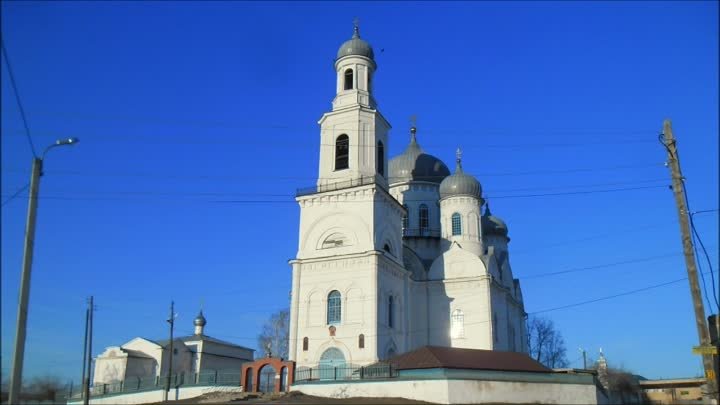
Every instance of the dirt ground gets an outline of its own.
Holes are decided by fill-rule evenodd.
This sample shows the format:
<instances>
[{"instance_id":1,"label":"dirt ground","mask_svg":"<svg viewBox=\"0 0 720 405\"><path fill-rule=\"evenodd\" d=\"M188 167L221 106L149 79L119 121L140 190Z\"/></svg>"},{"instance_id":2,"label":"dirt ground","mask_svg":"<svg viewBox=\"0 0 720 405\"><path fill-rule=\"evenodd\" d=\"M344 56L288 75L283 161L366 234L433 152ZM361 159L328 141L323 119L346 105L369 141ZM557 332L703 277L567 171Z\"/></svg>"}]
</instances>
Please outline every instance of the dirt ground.
<instances>
[{"instance_id":1,"label":"dirt ground","mask_svg":"<svg viewBox=\"0 0 720 405\"><path fill-rule=\"evenodd\" d=\"M401 405L420 404L432 404L428 402L418 401L401 398L354 398L336 399L310 396L294 392L286 394L268 394L262 395L247 393L213 393L194 398L184 400L172 401L172 404L206 404L210 405L229 404L329 404L352 405L386 405L397 404Z\"/></svg>"}]
</instances>

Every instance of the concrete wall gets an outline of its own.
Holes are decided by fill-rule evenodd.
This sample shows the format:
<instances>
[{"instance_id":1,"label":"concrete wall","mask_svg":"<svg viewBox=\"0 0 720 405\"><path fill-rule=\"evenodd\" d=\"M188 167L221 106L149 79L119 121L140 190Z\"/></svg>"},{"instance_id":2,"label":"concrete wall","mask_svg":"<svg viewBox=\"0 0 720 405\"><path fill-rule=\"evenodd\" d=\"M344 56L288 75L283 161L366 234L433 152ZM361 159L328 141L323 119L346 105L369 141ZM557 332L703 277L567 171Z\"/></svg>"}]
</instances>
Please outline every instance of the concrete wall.
<instances>
[{"instance_id":1,"label":"concrete wall","mask_svg":"<svg viewBox=\"0 0 720 405\"><path fill-rule=\"evenodd\" d=\"M398 379L385 381L329 382L297 383L291 387L291 391L298 391L308 395L333 398L366 397L400 397L443 404L496 403L516 403L520 404L531 403L558 404L599 404L595 386L590 384L536 383L526 382L459 380Z\"/></svg>"},{"instance_id":2,"label":"concrete wall","mask_svg":"<svg viewBox=\"0 0 720 405\"><path fill-rule=\"evenodd\" d=\"M128 359L127 354L121 351L120 347L108 347L105 351L96 358L93 379L93 384L97 384L117 382L124 380Z\"/></svg>"},{"instance_id":3,"label":"concrete wall","mask_svg":"<svg viewBox=\"0 0 720 405\"><path fill-rule=\"evenodd\" d=\"M110 405L141 404L159 402L163 401L163 394L164 390L159 389L157 390L103 396L105 397L93 397L88 403L101 405L105 404ZM194 398L204 394L216 392L233 392L238 393L243 391L242 387L225 387L221 386L217 387L181 387L170 391L169 401ZM68 405L79 405L83 403L82 399L81 400L68 401Z\"/></svg>"}]
</instances>

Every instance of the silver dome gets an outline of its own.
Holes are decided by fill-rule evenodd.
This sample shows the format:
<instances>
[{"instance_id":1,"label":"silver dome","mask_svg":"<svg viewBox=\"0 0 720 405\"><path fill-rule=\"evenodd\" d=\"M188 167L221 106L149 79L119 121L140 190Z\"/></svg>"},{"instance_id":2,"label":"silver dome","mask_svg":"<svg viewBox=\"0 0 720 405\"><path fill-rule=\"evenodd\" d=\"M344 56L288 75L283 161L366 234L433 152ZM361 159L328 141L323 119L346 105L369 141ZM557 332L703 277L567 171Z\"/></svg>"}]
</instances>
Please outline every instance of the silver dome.
<instances>
[{"instance_id":1,"label":"silver dome","mask_svg":"<svg viewBox=\"0 0 720 405\"><path fill-rule=\"evenodd\" d=\"M441 183L443 179L450 175L450 172L446 165L437 157L424 153L422 149L416 140L416 127L411 127L411 142L403 153L393 158L389 162L389 176L388 180L390 184L408 181L420 181L437 183Z\"/></svg>"},{"instance_id":2,"label":"silver dome","mask_svg":"<svg viewBox=\"0 0 720 405\"><path fill-rule=\"evenodd\" d=\"M206 320L201 310L197 317L194 320L194 325L197 326L205 326L206 324Z\"/></svg>"},{"instance_id":3,"label":"silver dome","mask_svg":"<svg viewBox=\"0 0 720 405\"><path fill-rule=\"evenodd\" d=\"M354 33L351 39L343 43L340 47L337 53L337 59L347 56L353 55L366 57L374 61L374 51L368 42L360 38L358 25L356 25L354 29Z\"/></svg>"},{"instance_id":4,"label":"silver dome","mask_svg":"<svg viewBox=\"0 0 720 405\"><path fill-rule=\"evenodd\" d=\"M489 204L486 204L485 213L481 216L482 235L499 235L507 237L508 233L508 229L506 223L498 217L492 215L490 211Z\"/></svg>"},{"instance_id":5,"label":"silver dome","mask_svg":"<svg viewBox=\"0 0 720 405\"><path fill-rule=\"evenodd\" d=\"M441 198L445 198L455 196L469 196L481 199L482 191L480 183L474 177L463 172L460 157L460 150L457 151L456 170L454 174L445 178L440 185L439 191Z\"/></svg>"}]
</instances>

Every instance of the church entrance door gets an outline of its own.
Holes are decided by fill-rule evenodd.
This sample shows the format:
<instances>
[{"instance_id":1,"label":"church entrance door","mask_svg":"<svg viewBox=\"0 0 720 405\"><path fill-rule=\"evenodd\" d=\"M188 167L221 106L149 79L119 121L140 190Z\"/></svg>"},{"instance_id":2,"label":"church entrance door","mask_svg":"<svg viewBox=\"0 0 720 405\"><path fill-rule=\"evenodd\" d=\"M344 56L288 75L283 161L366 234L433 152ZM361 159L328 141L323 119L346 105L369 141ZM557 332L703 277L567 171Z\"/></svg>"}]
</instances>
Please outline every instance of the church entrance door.
<instances>
[{"instance_id":1,"label":"church entrance door","mask_svg":"<svg viewBox=\"0 0 720 405\"><path fill-rule=\"evenodd\" d=\"M319 364L319 372L321 380L333 380L344 375L345 371L345 358L342 352L336 348L330 348L325 350L321 356Z\"/></svg>"}]
</instances>

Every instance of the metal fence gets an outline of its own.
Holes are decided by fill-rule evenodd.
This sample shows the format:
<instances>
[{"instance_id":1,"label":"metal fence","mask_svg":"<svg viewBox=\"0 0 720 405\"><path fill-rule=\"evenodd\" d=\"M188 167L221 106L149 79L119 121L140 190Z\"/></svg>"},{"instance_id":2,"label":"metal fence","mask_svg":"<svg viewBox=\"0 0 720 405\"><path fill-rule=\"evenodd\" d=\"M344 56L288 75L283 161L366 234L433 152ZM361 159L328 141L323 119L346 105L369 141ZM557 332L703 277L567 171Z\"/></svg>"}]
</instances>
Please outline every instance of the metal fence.
<instances>
[{"instance_id":1,"label":"metal fence","mask_svg":"<svg viewBox=\"0 0 720 405\"><path fill-rule=\"evenodd\" d=\"M174 374L170 380L170 387L173 388L186 386L240 386L241 373L237 371L219 371L209 370L198 373L188 373ZM90 387L90 396L92 397L115 394L144 391L149 390L162 389L168 387L168 380L169 376L158 376L147 378L129 378L123 381L101 384L96 384ZM84 394L82 384L78 385L71 385L68 391L68 399L72 400L82 398Z\"/></svg>"},{"instance_id":2,"label":"metal fence","mask_svg":"<svg viewBox=\"0 0 720 405\"><path fill-rule=\"evenodd\" d=\"M349 364L341 366L333 366L319 365L315 367L301 367L295 370L294 382L306 381L316 381L320 380L331 381L354 380L381 379L393 378L397 377L397 370L393 368L391 364L382 363L372 365L363 367Z\"/></svg>"}]
</instances>

